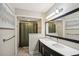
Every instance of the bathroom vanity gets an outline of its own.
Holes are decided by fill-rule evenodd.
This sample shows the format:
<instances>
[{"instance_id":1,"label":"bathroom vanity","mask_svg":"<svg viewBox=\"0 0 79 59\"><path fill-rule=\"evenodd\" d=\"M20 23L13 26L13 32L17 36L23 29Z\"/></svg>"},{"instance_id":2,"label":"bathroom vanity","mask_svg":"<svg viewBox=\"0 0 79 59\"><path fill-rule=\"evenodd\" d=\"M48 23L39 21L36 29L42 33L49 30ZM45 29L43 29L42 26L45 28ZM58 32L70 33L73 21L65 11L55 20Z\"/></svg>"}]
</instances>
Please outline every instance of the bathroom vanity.
<instances>
[{"instance_id":1,"label":"bathroom vanity","mask_svg":"<svg viewBox=\"0 0 79 59\"><path fill-rule=\"evenodd\" d=\"M70 11L64 14L54 18L54 17L51 19L46 21L45 24L45 36L47 37L40 39L39 40L39 51L42 55L47 56L53 56L51 55L56 56L79 56L79 8L77 8L75 9Z\"/></svg>"},{"instance_id":2,"label":"bathroom vanity","mask_svg":"<svg viewBox=\"0 0 79 59\"><path fill-rule=\"evenodd\" d=\"M75 49L68 46L64 45L60 43L58 43L52 40L53 39L45 38L41 38L43 39L39 39L39 52L44 56L70 56L79 55L79 51Z\"/></svg>"}]
</instances>

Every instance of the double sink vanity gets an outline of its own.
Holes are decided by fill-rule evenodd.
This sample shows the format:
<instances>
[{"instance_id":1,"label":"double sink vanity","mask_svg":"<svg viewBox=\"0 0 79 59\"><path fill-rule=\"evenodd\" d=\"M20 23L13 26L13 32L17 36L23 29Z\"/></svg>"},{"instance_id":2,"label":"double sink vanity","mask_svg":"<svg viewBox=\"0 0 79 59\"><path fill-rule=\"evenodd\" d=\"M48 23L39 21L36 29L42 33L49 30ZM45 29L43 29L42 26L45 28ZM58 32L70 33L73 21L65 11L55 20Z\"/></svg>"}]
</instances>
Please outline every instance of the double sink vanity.
<instances>
[{"instance_id":1,"label":"double sink vanity","mask_svg":"<svg viewBox=\"0 0 79 59\"><path fill-rule=\"evenodd\" d=\"M72 56L79 55L79 51L75 49L60 43L56 43L58 42L51 40L53 39L47 38L43 38L39 39L39 52L44 56Z\"/></svg>"},{"instance_id":2,"label":"double sink vanity","mask_svg":"<svg viewBox=\"0 0 79 59\"><path fill-rule=\"evenodd\" d=\"M77 8L73 10L66 13L55 18L52 18L52 19L45 22L45 36L47 36L47 37L39 39L39 52L44 56L79 56L79 16L77 16L79 13L79 8ZM57 40L58 41L59 38L60 40L59 39L60 43L58 42L56 42L56 40L53 39L56 38ZM52 38L47 38L50 37Z\"/></svg>"}]
</instances>

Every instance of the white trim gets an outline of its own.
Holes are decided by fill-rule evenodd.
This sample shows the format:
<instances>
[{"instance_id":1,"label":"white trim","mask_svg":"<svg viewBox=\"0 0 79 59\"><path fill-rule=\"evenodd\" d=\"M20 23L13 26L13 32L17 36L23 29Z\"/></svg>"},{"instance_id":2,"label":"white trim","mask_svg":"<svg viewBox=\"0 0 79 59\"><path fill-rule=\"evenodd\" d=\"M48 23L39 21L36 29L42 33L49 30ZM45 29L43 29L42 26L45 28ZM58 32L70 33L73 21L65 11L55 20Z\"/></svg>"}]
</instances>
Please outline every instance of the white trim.
<instances>
[{"instance_id":1,"label":"white trim","mask_svg":"<svg viewBox=\"0 0 79 59\"><path fill-rule=\"evenodd\" d=\"M35 16L37 17L32 16L22 15L17 15L15 16L20 16L32 18L42 19L42 17L39 17Z\"/></svg>"}]
</instances>

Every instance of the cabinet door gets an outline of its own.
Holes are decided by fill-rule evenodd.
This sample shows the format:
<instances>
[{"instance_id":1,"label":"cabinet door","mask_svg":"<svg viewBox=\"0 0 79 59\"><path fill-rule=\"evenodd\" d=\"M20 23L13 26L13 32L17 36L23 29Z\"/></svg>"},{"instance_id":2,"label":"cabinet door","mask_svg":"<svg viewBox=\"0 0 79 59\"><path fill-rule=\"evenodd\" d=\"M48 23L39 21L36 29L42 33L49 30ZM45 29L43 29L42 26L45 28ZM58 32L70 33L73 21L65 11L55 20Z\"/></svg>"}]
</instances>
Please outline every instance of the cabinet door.
<instances>
[{"instance_id":1,"label":"cabinet door","mask_svg":"<svg viewBox=\"0 0 79 59\"><path fill-rule=\"evenodd\" d=\"M15 39L14 41L15 38L13 38L9 40L4 42L3 39L7 39L13 36L14 34L14 30L10 30L0 29L0 56L14 56L14 49L15 51L14 46L15 48L14 43Z\"/></svg>"},{"instance_id":2,"label":"cabinet door","mask_svg":"<svg viewBox=\"0 0 79 59\"><path fill-rule=\"evenodd\" d=\"M49 50L46 49L48 48L45 48L44 53L45 56L50 56L51 55L49 51Z\"/></svg>"},{"instance_id":3,"label":"cabinet door","mask_svg":"<svg viewBox=\"0 0 79 59\"><path fill-rule=\"evenodd\" d=\"M39 41L39 52L42 53L40 54L44 56L44 51L45 47L44 49L44 44Z\"/></svg>"}]
</instances>

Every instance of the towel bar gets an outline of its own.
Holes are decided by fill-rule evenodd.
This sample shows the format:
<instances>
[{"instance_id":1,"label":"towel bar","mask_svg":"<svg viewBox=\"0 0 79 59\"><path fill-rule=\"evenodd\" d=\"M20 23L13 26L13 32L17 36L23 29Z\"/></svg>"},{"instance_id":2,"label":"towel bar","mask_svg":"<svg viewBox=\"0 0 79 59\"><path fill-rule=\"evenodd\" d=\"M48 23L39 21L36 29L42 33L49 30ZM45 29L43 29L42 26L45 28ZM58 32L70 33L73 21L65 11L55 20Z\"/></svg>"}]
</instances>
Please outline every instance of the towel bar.
<instances>
[{"instance_id":1,"label":"towel bar","mask_svg":"<svg viewBox=\"0 0 79 59\"><path fill-rule=\"evenodd\" d=\"M16 36L13 36L8 39L3 39L3 42L7 41L15 37Z\"/></svg>"}]
</instances>

